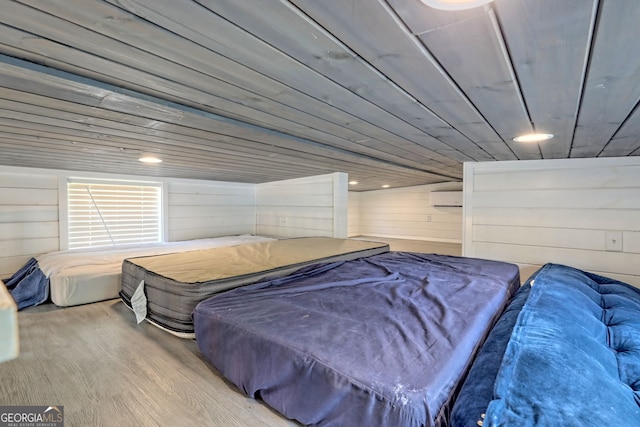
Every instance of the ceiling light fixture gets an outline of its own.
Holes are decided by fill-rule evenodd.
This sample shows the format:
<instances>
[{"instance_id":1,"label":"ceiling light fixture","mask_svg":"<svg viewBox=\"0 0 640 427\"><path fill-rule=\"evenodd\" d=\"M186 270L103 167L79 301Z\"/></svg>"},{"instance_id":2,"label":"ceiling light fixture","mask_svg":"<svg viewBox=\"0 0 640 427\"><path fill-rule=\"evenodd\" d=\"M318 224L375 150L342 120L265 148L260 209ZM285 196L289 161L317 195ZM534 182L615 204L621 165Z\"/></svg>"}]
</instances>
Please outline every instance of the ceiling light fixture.
<instances>
[{"instance_id":1,"label":"ceiling light fixture","mask_svg":"<svg viewBox=\"0 0 640 427\"><path fill-rule=\"evenodd\" d=\"M358 181L357 181L353 180L355 181L351 181L350 180L349 185L357 185L358 183Z\"/></svg>"},{"instance_id":2,"label":"ceiling light fixture","mask_svg":"<svg viewBox=\"0 0 640 427\"><path fill-rule=\"evenodd\" d=\"M529 133L531 134L526 134L518 136L514 138L513 137L513 141L518 142L538 142L550 139L554 137L554 135L552 134L536 133Z\"/></svg>"},{"instance_id":3,"label":"ceiling light fixture","mask_svg":"<svg viewBox=\"0 0 640 427\"><path fill-rule=\"evenodd\" d=\"M388 188L391 186L387 184L384 185L382 185L382 188Z\"/></svg>"},{"instance_id":4,"label":"ceiling light fixture","mask_svg":"<svg viewBox=\"0 0 640 427\"><path fill-rule=\"evenodd\" d=\"M443 10L462 10L469 9L481 6L489 3L493 0L422 0L423 3L430 7Z\"/></svg>"},{"instance_id":5,"label":"ceiling light fixture","mask_svg":"<svg viewBox=\"0 0 640 427\"><path fill-rule=\"evenodd\" d=\"M153 164L156 163L161 163L162 161L161 159L155 156L151 155L144 154L137 160L144 163L149 163Z\"/></svg>"}]
</instances>

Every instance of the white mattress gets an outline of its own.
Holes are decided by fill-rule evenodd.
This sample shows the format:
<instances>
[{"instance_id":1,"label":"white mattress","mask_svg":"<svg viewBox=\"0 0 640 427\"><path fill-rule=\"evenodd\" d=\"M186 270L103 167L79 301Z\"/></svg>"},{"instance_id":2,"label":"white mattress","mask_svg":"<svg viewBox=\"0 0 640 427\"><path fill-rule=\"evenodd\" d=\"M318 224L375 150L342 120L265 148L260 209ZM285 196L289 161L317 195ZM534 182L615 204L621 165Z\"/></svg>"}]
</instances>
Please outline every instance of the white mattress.
<instances>
[{"instance_id":1,"label":"white mattress","mask_svg":"<svg viewBox=\"0 0 640 427\"><path fill-rule=\"evenodd\" d=\"M240 235L158 244L121 248L106 248L62 251L45 254L37 257L38 265L50 282L50 294L53 303L59 306L70 306L117 298L121 287L121 278L122 262L127 258L158 255L179 252L275 240L271 238L248 235Z\"/></svg>"}]
</instances>

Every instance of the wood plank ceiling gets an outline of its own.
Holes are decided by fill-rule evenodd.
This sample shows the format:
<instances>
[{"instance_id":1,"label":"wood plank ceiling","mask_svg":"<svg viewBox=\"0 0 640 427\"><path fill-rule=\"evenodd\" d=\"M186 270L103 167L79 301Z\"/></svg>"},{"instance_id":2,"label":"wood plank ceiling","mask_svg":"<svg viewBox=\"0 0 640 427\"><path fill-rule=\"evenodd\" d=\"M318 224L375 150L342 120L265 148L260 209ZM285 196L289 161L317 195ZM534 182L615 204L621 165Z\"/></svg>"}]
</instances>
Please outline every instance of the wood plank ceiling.
<instances>
[{"instance_id":1,"label":"wood plank ceiling","mask_svg":"<svg viewBox=\"0 0 640 427\"><path fill-rule=\"evenodd\" d=\"M0 164L6 165L258 183L340 171L359 182L354 191L462 180L462 162L640 155L640 1L632 0L503 0L465 11L435 10L416 0L263 0L259 3L234 0L33 0L1 1L0 21ZM555 134L550 141L528 144L512 142L515 136L533 131ZM160 165L143 165L136 160L143 153L153 153L164 160Z\"/></svg>"}]
</instances>

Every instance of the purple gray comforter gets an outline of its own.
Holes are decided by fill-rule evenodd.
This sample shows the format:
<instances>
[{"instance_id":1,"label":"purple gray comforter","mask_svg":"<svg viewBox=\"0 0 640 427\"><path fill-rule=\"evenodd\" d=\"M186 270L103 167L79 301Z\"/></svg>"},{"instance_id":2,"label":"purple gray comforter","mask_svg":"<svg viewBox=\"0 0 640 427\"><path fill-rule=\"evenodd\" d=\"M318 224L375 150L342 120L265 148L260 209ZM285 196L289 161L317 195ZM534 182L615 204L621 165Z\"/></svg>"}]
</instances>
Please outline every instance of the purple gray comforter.
<instances>
[{"instance_id":1,"label":"purple gray comforter","mask_svg":"<svg viewBox=\"0 0 640 427\"><path fill-rule=\"evenodd\" d=\"M193 313L198 346L210 362L243 392L252 397L259 398L286 416L307 425L376 426L422 426L445 425L453 398L476 350L520 283L517 265L477 259L410 253L390 252L351 261L307 267L290 276L243 287L217 295L199 304Z\"/></svg>"}]
</instances>

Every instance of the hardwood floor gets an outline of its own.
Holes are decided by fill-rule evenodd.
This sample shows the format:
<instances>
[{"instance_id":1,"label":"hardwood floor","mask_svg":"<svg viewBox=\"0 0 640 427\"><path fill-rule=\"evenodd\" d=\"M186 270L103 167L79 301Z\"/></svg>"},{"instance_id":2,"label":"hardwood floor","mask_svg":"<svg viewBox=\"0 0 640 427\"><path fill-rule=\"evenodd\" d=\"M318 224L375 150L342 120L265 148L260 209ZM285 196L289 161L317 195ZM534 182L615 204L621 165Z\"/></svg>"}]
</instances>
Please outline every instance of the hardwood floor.
<instances>
[{"instance_id":1,"label":"hardwood floor","mask_svg":"<svg viewBox=\"0 0 640 427\"><path fill-rule=\"evenodd\" d=\"M19 311L20 354L17 359L0 364L0 405L64 405L65 426L298 426L257 401L246 397L233 386L225 381L203 357L194 341L177 338L145 322L136 326L134 315L118 299L64 309L48 304Z\"/></svg>"}]
</instances>

